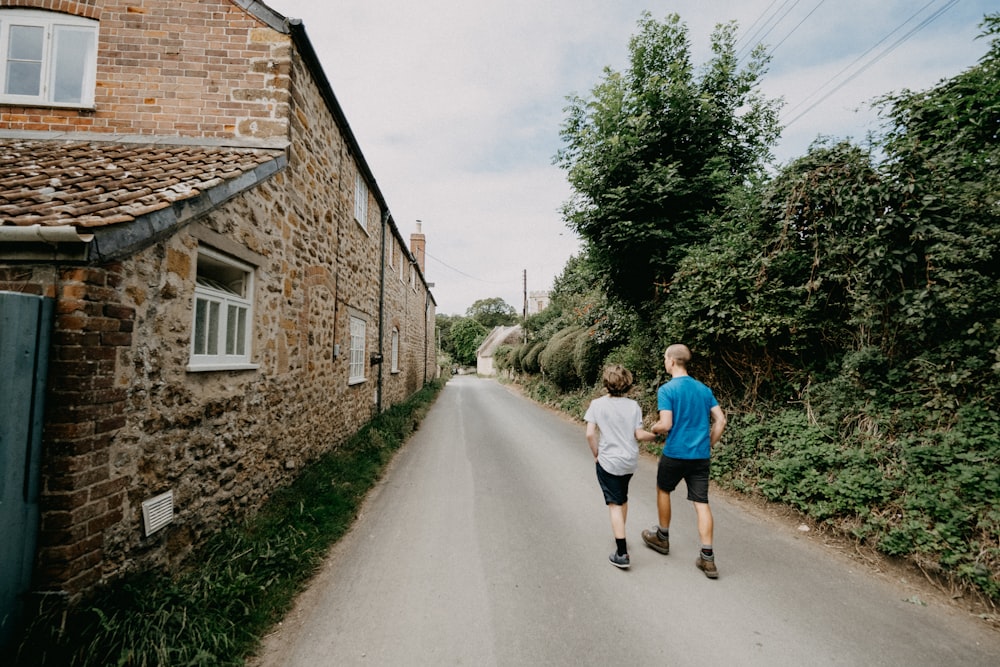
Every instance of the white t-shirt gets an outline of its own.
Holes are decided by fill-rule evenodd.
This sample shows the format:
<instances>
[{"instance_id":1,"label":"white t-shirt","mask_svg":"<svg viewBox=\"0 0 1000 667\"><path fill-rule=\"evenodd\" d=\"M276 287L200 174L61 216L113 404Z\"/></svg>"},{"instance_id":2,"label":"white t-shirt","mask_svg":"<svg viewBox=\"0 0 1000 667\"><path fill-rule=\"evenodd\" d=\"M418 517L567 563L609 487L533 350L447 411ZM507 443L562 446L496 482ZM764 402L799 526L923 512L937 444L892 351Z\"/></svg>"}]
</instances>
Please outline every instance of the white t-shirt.
<instances>
[{"instance_id":1,"label":"white t-shirt","mask_svg":"<svg viewBox=\"0 0 1000 667\"><path fill-rule=\"evenodd\" d=\"M583 419L589 423L596 423L599 430L598 455L598 462L604 470L613 475L624 475L634 473L638 465L638 443L635 438L635 430L642 427L642 413L639 404L630 398L606 395L591 401Z\"/></svg>"}]
</instances>

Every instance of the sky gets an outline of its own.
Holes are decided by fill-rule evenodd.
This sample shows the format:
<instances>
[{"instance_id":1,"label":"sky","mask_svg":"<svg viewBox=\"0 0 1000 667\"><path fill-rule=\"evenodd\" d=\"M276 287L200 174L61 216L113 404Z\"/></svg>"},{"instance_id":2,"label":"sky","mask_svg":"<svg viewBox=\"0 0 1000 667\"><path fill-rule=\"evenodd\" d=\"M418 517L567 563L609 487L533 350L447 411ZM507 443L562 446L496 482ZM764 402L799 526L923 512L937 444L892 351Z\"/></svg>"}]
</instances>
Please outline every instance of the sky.
<instances>
[{"instance_id":1,"label":"sky","mask_svg":"<svg viewBox=\"0 0 1000 667\"><path fill-rule=\"evenodd\" d=\"M607 67L620 72L628 67L628 43L644 10L660 21L675 12L688 27L693 64L702 66L710 57L710 34L717 24L735 20L740 28L737 54L761 41L770 48L771 62L760 87L767 96L784 98L781 120L786 127L774 154L779 165L804 154L817 137L861 141L880 124L868 102L887 93L923 90L974 65L987 51L987 41L977 38L984 14L1000 11L995 0L264 0L268 6L287 17L300 18L404 240L416 231L418 220L426 237L425 273L440 314L463 315L476 300L500 297L521 314L525 292L548 290L581 244L559 212L572 193L564 171L553 164L569 95L587 98Z\"/></svg>"}]
</instances>

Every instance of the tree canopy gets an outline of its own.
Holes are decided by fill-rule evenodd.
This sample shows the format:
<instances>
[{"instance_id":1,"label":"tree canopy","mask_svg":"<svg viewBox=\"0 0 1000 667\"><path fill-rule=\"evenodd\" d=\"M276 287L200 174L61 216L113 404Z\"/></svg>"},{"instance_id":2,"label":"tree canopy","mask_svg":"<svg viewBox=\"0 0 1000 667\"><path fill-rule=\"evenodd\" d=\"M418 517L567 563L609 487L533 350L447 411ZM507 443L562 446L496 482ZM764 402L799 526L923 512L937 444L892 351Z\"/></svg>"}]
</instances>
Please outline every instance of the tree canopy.
<instances>
[{"instance_id":1,"label":"tree canopy","mask_svg":"<svg viewBox=\"0 0 1000 667\"><path fill-rule=\"evenodd\" d=\"M639 22L639 32L629 41L630 67L621 73L606 68L603 79L586 98L570 97L561 133L565 147L556 154L555 162L567 171L574 193L563 209L568 224L586 241L588 253L597 262L610 294L642 309L655 297L657 284L668 282L688 246L708 239L712 222L706 216L724 207L730 190L764 165L779 134L777 114L781 102L763 97L758 88L768 60L764 48L756 48L742 68L735 54L736 24L719 24L712 35L713 58L699 71L691 62L687 28L675 13L659 23L647 11Z\"/></svg>"},{"instance_id":2,"label":"tree canopy","mask_svg":"<svg viewBox=\"0 0 1000 667\"><path fill-rule=\"evenodd\" d=\"M500 297L481 299L476 301L467 309L466 316L475 320L487 329L491 329L496 326L508 326L517 321L517 311Z\"/></svg>"},{"instance_id":3,"label":"tree canopy","mask_svg":"<svg viewBox=\"0 0 1000 667\"><path fill-rule=\"evenodd\" d=\"M490 331L476 320L471 318L461 318L451 326L450 335L453 345L455 362L466 365L472 365L476 363L476 350Z\"/></svg>"}]
</instances>

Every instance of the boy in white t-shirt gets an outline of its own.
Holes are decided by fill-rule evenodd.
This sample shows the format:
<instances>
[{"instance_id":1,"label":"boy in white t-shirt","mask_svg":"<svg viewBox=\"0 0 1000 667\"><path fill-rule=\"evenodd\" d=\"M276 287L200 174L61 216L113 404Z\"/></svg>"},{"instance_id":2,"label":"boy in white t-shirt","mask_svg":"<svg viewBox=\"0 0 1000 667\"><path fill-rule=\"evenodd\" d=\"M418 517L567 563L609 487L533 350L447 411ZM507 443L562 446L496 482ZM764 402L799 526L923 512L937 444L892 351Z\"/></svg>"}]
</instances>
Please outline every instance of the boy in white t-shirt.
<instances>
[{"instance_id":1,"label":"boy in white t-shirt","mask_svg":"<svg viewBox=\"0 0 1000 667\"><path fill-rule=\"evenodd\" d=\"M632 386L632 373L619 364L605 366L602 379L608 395L592 400L583 419L587 422L586 438L595 459L597 477L609 509L612 528L617 548L609 557L610 562L617 567L627 569L630 565L625 535L629 483L638 465L638 441L654 442L657 437L642 428L642 410L637 402L624 396Z\"/></svg>"}]
</instances>

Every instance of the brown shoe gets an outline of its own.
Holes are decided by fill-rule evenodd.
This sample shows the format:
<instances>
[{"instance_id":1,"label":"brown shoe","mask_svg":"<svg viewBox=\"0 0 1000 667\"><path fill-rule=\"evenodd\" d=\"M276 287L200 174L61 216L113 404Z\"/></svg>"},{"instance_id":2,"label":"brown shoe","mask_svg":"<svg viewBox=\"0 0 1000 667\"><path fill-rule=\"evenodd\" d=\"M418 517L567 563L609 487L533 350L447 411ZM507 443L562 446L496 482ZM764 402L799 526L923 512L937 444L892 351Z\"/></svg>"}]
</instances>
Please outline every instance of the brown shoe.
<instances>
[{"instance_id":1,"label":"brown shoe","mask_svg":"<svg viewBox=\"0 0 1000 667\"><path fill-rule=\"evenodd\" d=\"M710 561L704 560L700 553L696 561L696 566L703 571L706 576L711 579L715 579L718 578L718 572L714 560Z\"/></svg>"},{"instance_id":2,"label":"brown shoe","mask_svg":"<svg viewBox=\"0 0 1000 667\"><path fill-rule=\"evenodd\" d=\"M643 540L646 545L658 552L665 555L669 553L669 540L660 538L656 526L651 530L643 530L641 534Z\"/></svg>"}]
</instances>

